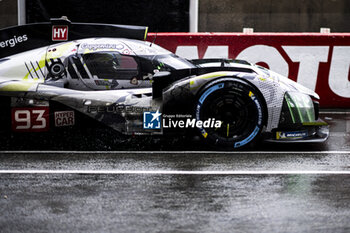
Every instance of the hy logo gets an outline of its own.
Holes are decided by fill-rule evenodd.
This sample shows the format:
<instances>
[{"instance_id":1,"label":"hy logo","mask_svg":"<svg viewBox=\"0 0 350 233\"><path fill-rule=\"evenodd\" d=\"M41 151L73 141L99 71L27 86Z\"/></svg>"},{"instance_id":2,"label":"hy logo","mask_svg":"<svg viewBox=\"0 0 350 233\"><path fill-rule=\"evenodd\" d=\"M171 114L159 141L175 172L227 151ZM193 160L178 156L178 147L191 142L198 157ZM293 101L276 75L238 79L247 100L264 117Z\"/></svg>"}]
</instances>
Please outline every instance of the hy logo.
<instances>
[{"instance_id":1,"label":"hy logo","mask_svg":"<svg viewBox=\"0 0 350 233\"><path fill-rule=\"evenodd\" d=\"M59 26L56 25L52 27L52 41L67 41L68 39L68 26L63 26L59 25Z\"/></svg>"},{"instance_id":2,"label":"hy logo","mask_svg":"<svg viewBox=\"0 0 350 233\"><path fill-rule=\"evenodd\" d=\"M160 114L158 109L156 112L144 112L143 117L143 128L146 129L160 129L161 127L161 112Z\"/></svg>"}]
</instances>

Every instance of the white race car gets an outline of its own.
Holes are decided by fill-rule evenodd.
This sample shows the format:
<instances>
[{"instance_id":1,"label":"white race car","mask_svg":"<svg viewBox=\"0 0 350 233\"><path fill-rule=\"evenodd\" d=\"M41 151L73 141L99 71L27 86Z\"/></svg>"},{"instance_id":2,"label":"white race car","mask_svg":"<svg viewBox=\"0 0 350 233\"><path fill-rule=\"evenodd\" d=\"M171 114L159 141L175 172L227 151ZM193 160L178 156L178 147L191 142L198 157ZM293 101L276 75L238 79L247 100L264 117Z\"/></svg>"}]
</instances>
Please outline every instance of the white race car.
<instances>
[{"instance_id":1,"label":"white race car","mask_svg":"<svg viewBox=\"0 0 350 233\"><path fill-rule=\"evenodd\" d=\"M71 131L83 127L102 127L92 122L100 122L112 129L126 135L155 135L180 134L189 136L200 135L205 143L218 148L233 149L251 145L260 138L267 141L295 143L302 142L324 142L329 136L328 124L318 119L318 94L276 73L244 61L225 59L210 59L186 60L152 43L144 41L147 31L146 27L116 25L84 24L72 23L60 18L51 22L27 25L0 30L0 102L6 111L2 111L2 129L21 133L51 131L65 128Z\"/></svg>"}]
</instances>

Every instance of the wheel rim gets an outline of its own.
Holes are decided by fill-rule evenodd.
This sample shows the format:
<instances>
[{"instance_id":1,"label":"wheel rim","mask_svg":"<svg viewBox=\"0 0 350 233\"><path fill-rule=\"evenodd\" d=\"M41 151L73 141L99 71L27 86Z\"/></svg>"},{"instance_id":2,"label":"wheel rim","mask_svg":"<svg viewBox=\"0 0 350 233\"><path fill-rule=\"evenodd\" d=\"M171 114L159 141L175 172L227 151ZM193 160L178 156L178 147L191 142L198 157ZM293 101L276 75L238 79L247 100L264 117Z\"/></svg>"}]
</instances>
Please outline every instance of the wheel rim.
<instances>
[{"instance_id":1,"label":"wheel rim","mask_svg":"<svg viewBox=\"0 0 350 233\"><path fill-rule=\"evenodd\" d=\"M220 120L222 123L220 128L210 129L207 130L208 134L218 137L225 140L233 139L238 140L247 137L254 129L256 125L257 117L256 110L254 107L254 103L251 99L241 95L241 93L236 93L232 91L223 95L221 92L216 93L208 98L209 104L203 106L200 118L204 120L211 118L215 118L216 120Z\"/></svg>"},{"instance_id":2,"label":"wheel rim","mask_svg":"<svg viewBox=\"0 0 350 233\"><path fill-rule=\"evenodd\" d=\"M230 80L230 82L219 82L209 87L204 91L200 97L197 105L196 116L197 120L204 121L210 119L214 119L221 122L221 127L205 128L199 128L199 130L204 138L205 138L215 145L221 145L225 147L232 147L237 148L245 145L251 142L260 132L262 128L263 116L261 101L259 96L255 95L255 90L250 86L240 81L234 82Z\"/></svg>"}]
</instances>

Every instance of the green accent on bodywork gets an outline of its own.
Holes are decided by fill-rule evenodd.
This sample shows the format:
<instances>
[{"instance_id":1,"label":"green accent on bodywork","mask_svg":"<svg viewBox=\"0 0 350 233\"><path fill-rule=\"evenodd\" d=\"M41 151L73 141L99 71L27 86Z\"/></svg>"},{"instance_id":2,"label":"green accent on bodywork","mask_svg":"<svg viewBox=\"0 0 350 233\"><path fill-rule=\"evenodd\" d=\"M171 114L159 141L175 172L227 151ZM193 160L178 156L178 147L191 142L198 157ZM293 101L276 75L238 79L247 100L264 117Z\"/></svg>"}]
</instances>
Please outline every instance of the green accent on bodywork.
<instances>
[{"instance_id":1,"label":"green accent on bodywork","mask_svg":"<svg viewBox=\"0 0 350 233\"><path fill-rule=\"evenodd\" d=\"M106 90L110 90L112 88L108 85L105 86ZM105 79L103 80L109 82L109 80L107 79Z\"/></svg>"},{"instance_id":2,"label":"green accent on bodywork","mask_svg":"<svg viewBox=\"0 0 350 233\"><path fill-rule=\"evenodd\" d=\"M231 125L227 124L227 137L229 137L229 132L230 126Z\"/></svg>"},{"instance_id":3,"label":"green accent on bodywork","mask_svg":"<svg viewBox=\"0 0 350 233\"><path fill-rule=\"evenodd\" d=\"M23 79L24 80L28 80L28 76L31 74L28 72Z\"/></svg>"},{"instance_id":4,"label":"green accent on bodywork","mask_svg":"<svg viewBox=\"0 0 350 233\"><path fill-rule=\"evenodd\" d=\"M221 77L226 76L230 73L228 72L215 72L213 73L206 74L199 76L198 76L189 80L190 85L190 89L193 90L197 89L198 88L200 87L198 86L192 86L196 84L195 80L200 80L213 78L217 77Z\"/></svg>"},{"instance_id":5,"label":"green accent on bodywork","mask_svg":"<svg viewBox=\"0 0 350 233\"><path fill-rule=\"evenodd\" d=\"M297 107L298 115L299 113L300 122L304 122L304 119L299 107Z\"/></svg>"},{"instance_id":6,"label":"green accent on bodywork","mask_svg":"<svg viewBox=\"0 0 350 233\"><path fill-rule=\"evenodd\" d=\"M227 72L214 72L216 73L211 73L202 75L197 77L199 79L207 79L217 77L225 76L229 73Z\"/></svg>"},{"instance_id":7,"label":"green accent on bodywork","mask_svg":"<svg viewBox=\"0 0 350 233\"><path fill-rule=\"evenodd\" d=\"M325 122L321 121L316 121L318 122L305 122L304 121L303 126L325 126L329 125Z\"/></svg>"},{"instance_id":8,"label":"green accent on bodywork","mask_svg":"<svg viewBox=\"0 0 350 233\"><path fill-rule=\"evenodd\" d=\"M144 36L144 40L148 39L147 38L148 31L148 27L146 27Z\"/></svg>"},{"instance_id":9,"label":"green accent on bodywork","mask_svg":"<svg viewBox=\"0 0 350 233\"><path fill-rule=\"evenodd\" d=\"M5 91L12 92L18 91L20 92L24 92L29 91L30 88L35 86L38 84L33 83L20 82L16 83L11 83L6 85L5 83L4 86L0 88L0 92L1 91L7 92Z\"/></svg>"},{"instance_id":10,"label":"green accent on bodywork","mask_svg":"<svg viewBox=\"0 0 350 233\"><path fill-rule=\"evenodd\" d=\"M25 76L23 79L24 80L28 80L28 78L30 74L31 73L37 71L38 71L43 68L45 67L45 55L44 57L43 55L42 60L40 60L38 64L40 65L34 70L33 68L29 69L29 71ZM34 78L33 80L38 80L38 78Z\"/></svg>"},{"instance_id":11,"label":"green accent on bodywork","mask_svg":"<svg viewBox=\"0 0 350 233\"><path fill-rule=\"evenodd\" d=\"M158 66L157 67L158 70L160 71L162 68L163 67L165 66L164 63L160 62Z\"/></svg>"},{"instance_id":12,"label":"green accent on bodywork","mask_svg":"<svg viewBox=\"0 0 350 233\"><path fill-rule=\"evenodd\" d=\"M46 56L46 60L54 59L59 58L60 58L70 51L70 50L74 48L75 45L74 42L68 42L70 43L65 43L61 45L55 46L57 47L52 47L52 49L56 49L57 50L53 52L47 52Z\"/></svg>"},{"instance_id":13,"label":"green accent on bodywork","mask_svg":"<svg viewBox=\"0 0 350 233\"><path fill-rule=\"evenodd\" d=\"M310 98L310 97L304 94L296 92L288 92L285 94L285 98L293 123L315 122L314 113L314 107Z\"/></svg>"},{"instance_id":14,"label":"green accent on bodywork","mask_svg":"<svg viewBox=\"0 0 350 233\"><path fill-rule=\"evenodd\" d=\"M312 106L313 114L311 114L311 108L306 110L306 112L308 116L308 122L311 122L315 120L314 117L315 113L314 112L314 107L312 103Z\"/></svg>"},{"instance_id":15,"label":"green accent on bodywork","mask_svg":"<svg viewBox=\"0 0 350 233\"><path fill-rule=\"evenodd\" d=\"M295 105L292 100L286 92L285 99L288 106L289 111L292 119L293 123L295 123L295 118L294 113L292 109L292 105L291 107L292 103L295 107Z\"/></svg>"}]
</instances>

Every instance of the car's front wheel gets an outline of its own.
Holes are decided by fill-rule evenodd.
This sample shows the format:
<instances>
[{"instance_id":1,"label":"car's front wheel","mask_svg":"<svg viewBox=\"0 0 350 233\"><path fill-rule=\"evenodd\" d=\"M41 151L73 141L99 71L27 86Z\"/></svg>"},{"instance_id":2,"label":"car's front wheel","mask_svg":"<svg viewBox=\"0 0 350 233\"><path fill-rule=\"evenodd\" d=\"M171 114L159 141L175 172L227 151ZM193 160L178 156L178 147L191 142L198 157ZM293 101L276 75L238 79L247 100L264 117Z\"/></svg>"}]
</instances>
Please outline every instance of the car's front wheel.
<instances>
[{"instance_id":1,"label":"car's front wheel","mask_svg":"<svg viewBox=\"0 0 350 233\"><path fill-rule=\"evenodd\" d=\"M234 149L250 145L257 140L262 131L266 116L263 97L259 93L256 88L247 82L236 78L225 78L213 82L209 84L202 90L198 96L198 100L196 104L195 115L197 121L208 122L200 125L199 130L206 142L220 149Z\"/></svg>"}]
</instances>

